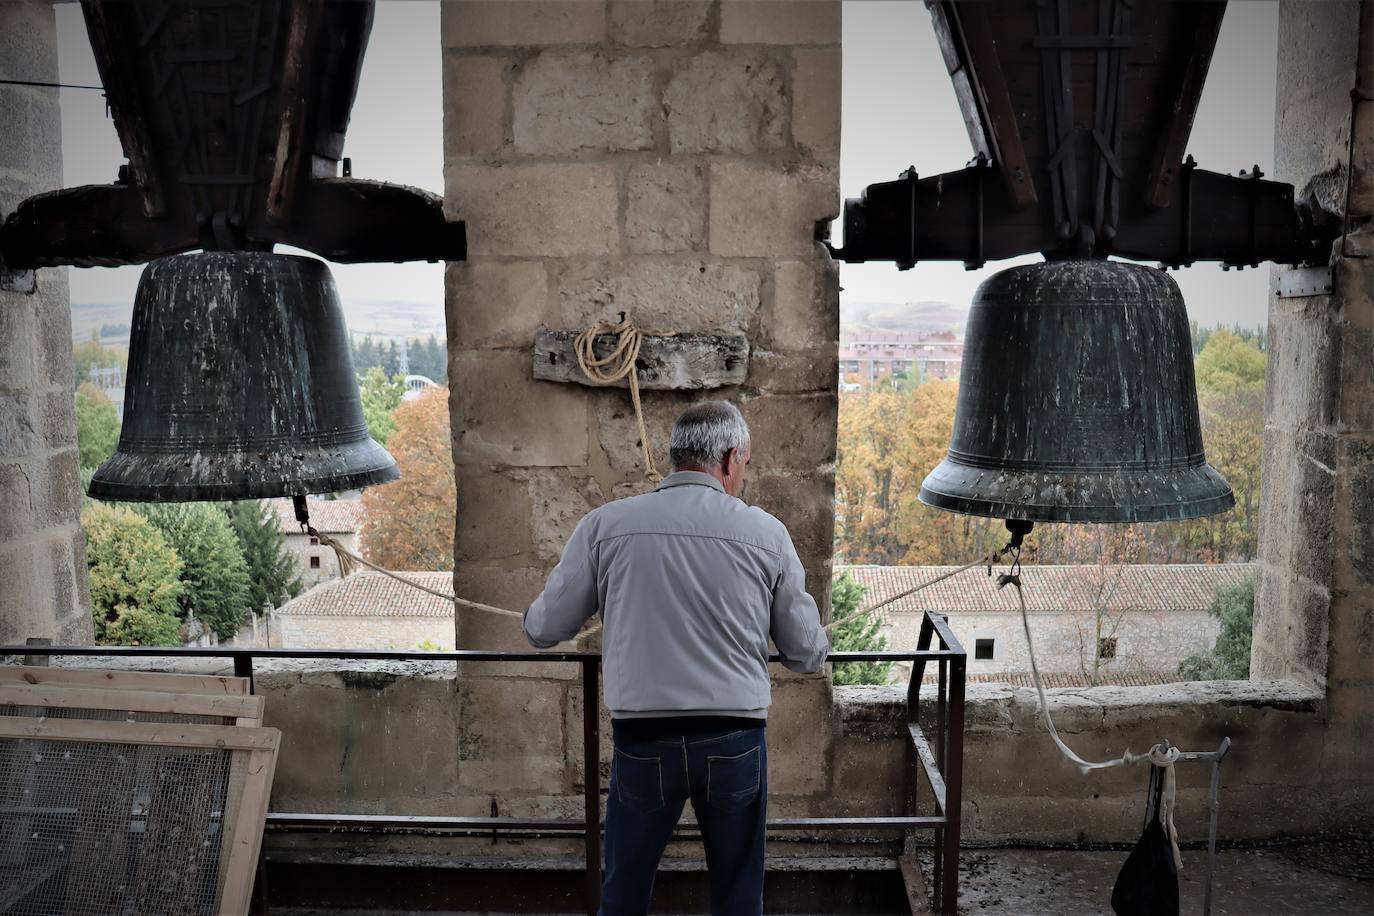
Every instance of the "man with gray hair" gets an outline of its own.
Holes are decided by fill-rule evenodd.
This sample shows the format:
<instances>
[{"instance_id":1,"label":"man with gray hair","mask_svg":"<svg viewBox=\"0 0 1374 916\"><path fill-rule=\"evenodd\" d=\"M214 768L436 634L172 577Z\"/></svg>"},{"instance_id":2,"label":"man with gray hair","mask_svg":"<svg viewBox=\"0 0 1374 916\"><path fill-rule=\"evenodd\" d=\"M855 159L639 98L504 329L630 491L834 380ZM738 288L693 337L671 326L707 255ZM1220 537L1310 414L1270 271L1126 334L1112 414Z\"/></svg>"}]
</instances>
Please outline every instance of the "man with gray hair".
<instances>
[{"instance_id":1,"label":"man with gray hair","mask_svg":"<svg viewBox=\"0 0 1374 916\"><path fill-rule=\"evenodd\" d=\"M787 668L806 673L818 671L830 650L814 599L806 592L804 571L786 527L774 517L739 500L750 455L749 430L737 407L717 400L691 406L675 421L669 446L673 471L652 492L603 505L581 519L541 594L525 613L524 631L531 644L544 649L573 637L600 608L602 616L605 702L612 715L614 754L606 817L606 866L601 913L610 916L647 913L657 865L687 800L691 800L704 839L713 914L762 914L768 754L763 731L771 698L768 664L770 636Z\"/></svg>"}]
</instances>

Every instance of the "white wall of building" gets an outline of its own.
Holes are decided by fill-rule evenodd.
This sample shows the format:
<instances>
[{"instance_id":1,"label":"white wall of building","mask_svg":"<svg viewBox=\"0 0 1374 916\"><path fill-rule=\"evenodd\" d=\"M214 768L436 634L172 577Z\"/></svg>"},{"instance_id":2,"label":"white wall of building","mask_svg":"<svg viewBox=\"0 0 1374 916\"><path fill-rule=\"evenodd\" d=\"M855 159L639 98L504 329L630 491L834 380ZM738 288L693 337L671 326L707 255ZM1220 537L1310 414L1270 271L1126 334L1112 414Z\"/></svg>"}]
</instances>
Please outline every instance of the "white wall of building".
<instances>
[{"instance_id":1,"label":"white wall of building","mask_svg":"<svg viewBox=\"0 0 1374 916\"><path fill-rule=\"evenodd\" d=\"M1103 613L1102 635L1116 637L1116 658L1102 661L1099 671L1134 672L1174 671L1185 657L1213 648L1220 624L1205 611L1126 611ZM967 612L947 615L952 630L968 653L969 674L1022 673L1030 671L1020 614L1003 612ZM1094 672L1096 634L1093 612L1032 612L1028 615L1039 669L1043 672ZM883 628L891 650L911 650L917 648L921 615L902 613L890 615ZM993 658L987 661L974 658L978 639L992 639Z\"/></svg>"}]
</instances>

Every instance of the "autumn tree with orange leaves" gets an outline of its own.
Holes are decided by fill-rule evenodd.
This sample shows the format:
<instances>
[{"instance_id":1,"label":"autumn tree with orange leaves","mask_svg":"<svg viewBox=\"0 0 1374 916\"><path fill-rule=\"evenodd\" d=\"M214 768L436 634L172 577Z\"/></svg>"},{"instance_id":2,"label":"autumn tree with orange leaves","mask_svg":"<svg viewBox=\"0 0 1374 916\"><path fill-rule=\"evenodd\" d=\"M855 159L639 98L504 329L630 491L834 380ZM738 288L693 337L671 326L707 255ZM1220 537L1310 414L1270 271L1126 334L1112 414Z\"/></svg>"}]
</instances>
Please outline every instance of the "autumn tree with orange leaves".
<instances>
[{"instance_id":1,"label":"autumn tree with orange leaves","mask_svg":"<svg viewBox=\"0 0 1374 916\"><path fill-rule=\"evenodd\" d=\"M364 520L361 537L363 555L370 561L390 569L432 571L453 569L454 531L456 508L456 477L452 462L447 388L432 388L413 400L405 401L393 412L394 429L389 435L387 447L396 460L402 476L399 480L367 490L363 497Z\"/></svg>"}]
</instances>

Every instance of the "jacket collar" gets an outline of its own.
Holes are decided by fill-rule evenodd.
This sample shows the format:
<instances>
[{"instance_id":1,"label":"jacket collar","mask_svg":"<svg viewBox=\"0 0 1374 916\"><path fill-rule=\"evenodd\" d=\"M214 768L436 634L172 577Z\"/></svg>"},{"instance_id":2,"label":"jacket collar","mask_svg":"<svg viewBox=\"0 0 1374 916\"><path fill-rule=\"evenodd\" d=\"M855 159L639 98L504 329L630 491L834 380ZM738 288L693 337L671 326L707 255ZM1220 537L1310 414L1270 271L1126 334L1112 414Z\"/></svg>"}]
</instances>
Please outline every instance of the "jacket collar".
<instances>
[{"instance_id":1,"label":"jacket collar","mask_svg":"<svg viewBox=\"0 0 1374 916\"><path fill-rule=\"evenodd\" d=\"M723 493L725 492L723 485L714 477L709 474L698 471L685 470L671 473L661 481L655 489L657 491L669 488L687 485L698 485L707 486Z\"/></svg>"}]
</instances>

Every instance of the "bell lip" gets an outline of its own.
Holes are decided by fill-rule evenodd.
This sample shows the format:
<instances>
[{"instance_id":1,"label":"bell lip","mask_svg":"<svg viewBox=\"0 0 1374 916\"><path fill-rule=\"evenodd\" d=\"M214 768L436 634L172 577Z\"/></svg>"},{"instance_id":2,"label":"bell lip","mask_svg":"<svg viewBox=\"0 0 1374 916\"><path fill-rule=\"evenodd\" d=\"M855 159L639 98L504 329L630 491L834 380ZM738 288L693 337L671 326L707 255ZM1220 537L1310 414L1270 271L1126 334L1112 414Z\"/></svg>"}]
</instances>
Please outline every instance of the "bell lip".
<instances>
[{"instance_id":1,"label":"bell lip","mask_svg":"<svg viewBox=\"0 0 1374 916\"><path fill-rule=\"evenodd\" d=\"M331 473L328 466L340 464L337 453L308 452L299 464L302 474L263 476L259 454L219 454L221 473L234 476L234 465L243 470L229 483L194 480L191 472L155 474L162 482L148 483L148 464L166 455L118 451L97 469L87 490L89 497L112 502L177 502L261 499L332 492L363 488L398 480L401 475L394 459L382 446L369 439L364 447L355 452L351 470Z\"/></svg>"},{"instance_id":2,"label":"bell lip","mask_svg":"<svg viewBox=\"0 0 1374 916\"><path fill-rule=\"evenodd\" d=\"M1206 462L1190 468L1151 471L1159 492L1192 494L1174 501L1128 505L1103 499L1069 505L1013 501L941 491L937 488L942 480L955 473L966 474L980 469L969 468L946 458L924 480L918 494L919 502L934 508L960 514L1006 519L1073 524L1082 523L1144 523L1188 520L1217 514L1235 507L1234 493L1222 475ZM1079 492L1097 492L1110 496L1110 489L1099 485L1113 478L1128 478L1137 475L1116 473L1043 474L1007 471L1000 492L1007 493L1040 489L1051 476L1066 488Z\"/></svg>"}]
</instances>

